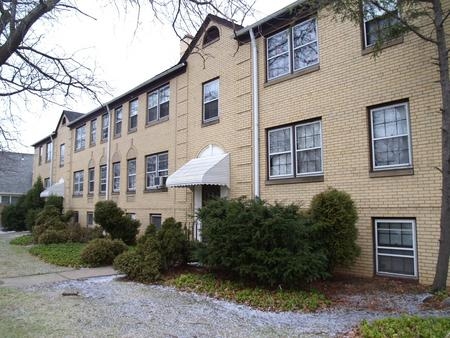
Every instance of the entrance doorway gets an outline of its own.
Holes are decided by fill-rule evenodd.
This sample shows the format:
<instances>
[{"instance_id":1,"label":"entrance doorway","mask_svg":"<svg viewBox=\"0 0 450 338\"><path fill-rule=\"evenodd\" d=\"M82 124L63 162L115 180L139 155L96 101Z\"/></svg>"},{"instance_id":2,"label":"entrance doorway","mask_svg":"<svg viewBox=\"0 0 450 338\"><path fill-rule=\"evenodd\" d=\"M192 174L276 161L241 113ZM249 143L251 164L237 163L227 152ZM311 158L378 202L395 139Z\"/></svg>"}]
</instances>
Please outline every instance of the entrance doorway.
<instances>
[{"instance_id":1,"label":"entrance doorway","mask_svg":"<svg viewBox=\"0 0 450 338\"><path fill-rule=\"evenodd\" d=\"M220 186L216 185L203 185L202 188L202 207L204 207L209 200L219 198L221 197L221 190Z\"/></svg>"}]
</instances>

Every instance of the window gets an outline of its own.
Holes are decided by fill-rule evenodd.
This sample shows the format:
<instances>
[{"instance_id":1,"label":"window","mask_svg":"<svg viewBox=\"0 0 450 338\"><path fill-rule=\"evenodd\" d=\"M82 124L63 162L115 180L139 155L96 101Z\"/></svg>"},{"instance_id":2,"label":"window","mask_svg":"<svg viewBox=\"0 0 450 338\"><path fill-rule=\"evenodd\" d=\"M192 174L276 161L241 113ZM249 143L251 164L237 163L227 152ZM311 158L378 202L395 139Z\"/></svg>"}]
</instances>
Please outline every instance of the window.
<instances>
[{"instance_id":1,"label":"window","mask_svg":"<svg viewBox=\"0 0 450 338\"><path fill-rule=\"evenodd\" d=\"M43 183L44 187L45 188L49 188L50 186L50 178L45 178Z\"/></svg>"},{"instance_id":2,"label":"window","mask_svg":"<svg viewBox=\"0 0 450 338\"><path fill-rule=\"evenodd\" d=\"M99 185L100 190L100 194L104 194L106 193L107 179L107 166L105 165L101 165L100 168L100 182L99 180L100 187Z\"/></svg>"},{"instance_id":3,"label":"window","mask_svg":"<svg viewBox=\"0 0 450 338\"><path fill-rule=\"evenodd\" d=\"M109 117L108 113L106 113L102 115L102 127L101 140L104 141L108 139L109 131Z\"/></svg>"},{"instance_id":4,"label":"window","mask_svg":"<svg viewBox=\"0 0 450 338\"><path fill-rule=\"evenodd\" d=\"M150 155L146 157L146 189L148 190L153 189L157 189L165 186L165 184L168 174L168 153L159 153L161 154Z\"/></svg>"},{"instance_id":5,"label":"window","mask_svg":"<svg viewBox=\"0 0 450 338\"><path fill-rule=\"evenodd\" d=\"M204 36L203 45L206 45L214 42L218 40L219 40L220 35L219 30L216 26L211 26L206 32Z\"/></svg>"},{"instance_id":6,"label":"window","mask_svg":"<svg viewBox=\"0 0 450 338\"><path fill-rule=\"evenodd\" d=\"M323 175L322 160L322 129L321 120L274 129L268 131L268 147L269 179L275 178L298 177L312 175Z\"/></svg>"},{"instance_id":7,"label":"window","mask_svg":"<svg viewBox=\"0 0 450 338\"><path fill-rule=\"evenodd\" d=\"M4 205L8 205L11 204L10 200L10 196L8 195L2 195L1 197L0 204Z\"/></svg>"},{"instance_id":8,"label":"window","mask_svg":"<svg viewBox=\"0 0 450 338\"><path fill-rule=\"evenodd\" d=\"M53 146L52 142L50 142L46 144L46 162L50 162L52 159L52 150Z\"/></svg>"},{"instance_id":9,"label":"window","mask_svg":"<svg viewBox=\"0 0 450 338\"><path fill-rule=\"evenodd\" d=\"M136 220L136 214L134 213L126 213L126 216L133 220Z\"/></svg>"},{"instance_id":10,"label":"window","mask_svg":"<svg viewBox=\"0 0 450 338\"><path fill-rule=\"evenodd\" d=\"M373 2L365 1L363 8L364 16L364 43L366 48L374 45L378 42L376 41L383 42L390 39L392 34L391 29L394 26L399 23L397 6L396 2L389 2L379 1L380 7L376 6ZM384 6L387 8L380 8Z\"/></svg>"},{"instance_id":11,"label":"window","mask_svg":"<svg viewBox=\"0 0 450 338\"><path fill-rule=\"evenodd\" d=\"M117 163L113 163L113 192L120 192L120 162L115 162Z\"/></svg>"},{"instance_id":12,"label":"window","mask_svg":"<svg viewBox=\"0 0 450 338\"><path fill-rule=\"evenodd\" d=\"M97 134L97 121L96 119L91 121L90 130L90 145L92 146L96 144Z\"/></svg>"},{"instance_id":13,"label":"window","mask_svg":"<svg viewBox=\"0 0 450 338\"><path fill-rule=\"evenodd\" d=\"M87 225L90 226L94 225L94 213L92 212L87 212Z\"/></svg>"},{"instance_id":14,"label":"window","mask_svg":"<svg viewBox=\"0 0 450 338\"><path fill-rule=\"evenodd\" d=\"M375 226L376 258L376 272L380 274L399 275L404 276L417 277L417 266L415 220L385 219L375 219Z\"/></svg>"},{"instance_id":15,"label":"window","mask_svg":"<svg viewBox=\"0 0 450 338\"><path fill-rule=\"evenodd\" d=\"M371 129L372 141L371 139L372 149L372 166L374 170L381 169L385 169L410 167L412 164L411 157L411 144L409 128L408 106L406 102L392 105L376 108L370 110Z\"/></svg>"},{"instance_id":16,"label":"window","mask_svg":"<svg viewBox=\"0 0 450 338\"><path fill-rule=\"evenodd\" d=\"M161 214L150 214L149 217L150 224L154 224L157 229L160 229L162 224L162 218Z\"/></svg>"},{"instance_id":17,"label":"window","mask_svg":"<svg viewBox=\"0 0 450 338\"><path fill-rule=\"evenodd\" d=\"M134 99L136 100L130 101L129 106L129 123L128 127L129 131L134 130L137 128L138 108L138 99Z\"/></svg>"},{"instance_id":18,"label":"window","mask_svg":"<svg viewBox=\"0 0 450 338\"><path fill-rule=\"evenodd\" d=\"M82 126L76 129L75 142L75 151L77 151L81 150L85 148L85 125Z\"/></svg>"},{"instance_id":19,"label":"window","mask_svg":"<svg viewBox=\"0 0 450 338\"><path fill-rule=\"evenodd\" d=\"M40 146L38 151L39 151L38 155L39 165L43 164L42 163L42 155L43 149L42 151L42 146Z\"/></svg>"},{"instance_id":20,"label":"window","mask_svg":"<svg viewBox=\"0 0 450 338\"><path fill-rule=\"evenodd\" d=\"M89 194L93 194L94 193L95 179L95 168L89 168L88 171L88 192Z\"/></svg>"},{"instance_id":21,"label":"window","mask_svg":"<svg viewBox=\"0 0 450 338\"><path fill-rule=\"evenodd\" d=\"M127 161L127 190L130 191L135 191L136 189L136 159L131 159Z\"/></svg>"},{"instance_id":22,"label":"window","mask_svg":"<svg viewBox=\"0 0 450 338\"><path fill-rule=\"evenodd\" d=\"M267 38L267 79L271 80L290 73L304 69L308 67L319 63L319 53L317 35L317 20L314 18L300 23L292 27L277 33Z\"/></svg>"},{"instance_id":23,"label":"window","mask_svg":"<svg viewBox=\"0 0 450 338\"><path fill-rule=\"evenodd\" d=\"M115 109L115 117L114 134L115 136L119 136L121 135L122 125L122 107L119 107Z\"/></svg>"},{"instance_id":24,"label":"window","mask_svg":"<svg viewBox=\"0 0 450 338\"><path fill-rule=\"evenodd\" d=\"M60 147L60 162L59 164L61 167L64 166L65 158L65 144L61 144Z\"/></svg>"},{"instance_id":25,"label":"window","mask_svg":"<svg viewBox=\"0 0 450 338\"><path fill-rule=\"evenodd\" d=\"M213 120L218 119L219 111L219 79L216 79L209 82L203 84L203 122L208 122Z\"/></svg>"},{"instance_id":26,"label":"window","mask_svg":"<svg viewBox=\"0 0 450 338\"><path fill-rule=\"evenodd\" d=\"M169 115L169 107L170 89L169 84L163 87L148 94L147 100L148 108L147 119L147 123L154 122L152 121L157 121Z\"/></svg>"},{"instance_id":27,"label":"window","mask_svg":"<svg viewBox=\"0 0 450 338\"><path fill-rule=\"evenodd\" d=\"M82 171L78 171L74 172L73 190L73 194L76 195L82 195L83 193L83 188L84 172Z\"/></svg>"}]
</instances>

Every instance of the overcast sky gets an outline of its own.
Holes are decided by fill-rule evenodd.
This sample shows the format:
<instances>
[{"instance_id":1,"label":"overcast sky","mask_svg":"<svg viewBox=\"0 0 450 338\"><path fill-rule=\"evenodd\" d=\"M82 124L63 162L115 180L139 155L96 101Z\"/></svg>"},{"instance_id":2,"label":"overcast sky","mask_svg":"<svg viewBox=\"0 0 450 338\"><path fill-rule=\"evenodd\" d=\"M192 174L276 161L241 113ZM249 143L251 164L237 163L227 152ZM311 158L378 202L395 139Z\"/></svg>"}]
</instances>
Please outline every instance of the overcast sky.
<instances>
[{"instance_id":1,"label":"overcast sky","mask_svg":"<svg viewBox=\"0 0 450 338\"><path fill-rule=\"evenodd\" d=\"M76 52L78 55L77 59L85 60L86 64L94 65L98 79L107 82L110 87L112 96L106 96L102 98L105 102L125 92L175 64L179 61L179 41L169 25L163 25L153 20L145 20L150 16L146 8L140 15L140 22L137 26L137 13L135 9L129 8L126 13L119 11L113 6L100 6L97 1L87 0L81 0L77 2L79 7L97 20L91 19L84 16L71 14L58 20L45 34L46 41L57 49L61 49L70 54ZM35 104L26 111L20 113L22 121L17 127L21 133L20 138L23 145L15 144L15 150L25 152L33 152L31 145L50 134L55 128L63 108L59 106L48 106L44 110L40 104ZM293 2L295 0L256 0L255 7L255 18L249 18L244 24L250 24ZM86 98L81 96L77 102L65 107L65 109L86 113L99 106Z\"/></svg>"}]
</instances>

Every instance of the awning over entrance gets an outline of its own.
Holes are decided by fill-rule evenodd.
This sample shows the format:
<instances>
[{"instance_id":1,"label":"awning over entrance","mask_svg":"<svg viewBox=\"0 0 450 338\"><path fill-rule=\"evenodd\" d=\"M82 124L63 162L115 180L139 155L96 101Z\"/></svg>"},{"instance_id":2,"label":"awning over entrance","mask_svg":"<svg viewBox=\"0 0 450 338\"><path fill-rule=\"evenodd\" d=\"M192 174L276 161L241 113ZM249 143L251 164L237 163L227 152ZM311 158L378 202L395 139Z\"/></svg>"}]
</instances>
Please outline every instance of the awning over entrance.
<instances>
[{"instance_id":1,"label":"awning over entrance","mask_svg":"<svg viewBox=\"0 0 450 338\"><path fill-rule=\"evenodd\" d=\"M64 180L62 177L57 183L49 187L43 191L41 192L40 197L48 197L52 195L63 197L64 197Z\"/></svg>"},{"instance_id":2,"label":"awning over entrance","mask_svg":"<svg viewBox=\"0 0 450 338\"><path fill-rule=\"evenodd\" d=\"M229 170L230 172L229 154L220 154L222 155L209 156L192 159L167 178L166 185L168 187L183 187L201 185L217 185L230 187L230 177Z\"/></svg>"}]
</instances>

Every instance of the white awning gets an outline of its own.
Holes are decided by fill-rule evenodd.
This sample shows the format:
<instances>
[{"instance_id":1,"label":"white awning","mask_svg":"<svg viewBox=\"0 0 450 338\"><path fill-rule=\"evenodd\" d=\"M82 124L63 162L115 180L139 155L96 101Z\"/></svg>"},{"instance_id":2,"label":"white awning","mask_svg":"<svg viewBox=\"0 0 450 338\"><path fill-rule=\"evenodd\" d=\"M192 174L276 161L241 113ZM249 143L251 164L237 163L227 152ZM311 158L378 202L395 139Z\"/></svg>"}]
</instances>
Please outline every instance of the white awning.
<instances>
[{"instance_id":1,"label":"white awning","mask_svg":"<svg viewBox=\"0 0 450 338\"><path fill-rule=\"evenodd\" d=\"M168 187L182 187L200 185L211 185L230 186L230 174L229 176L230 169L229 154L222 154L220 155L210 156L192 159L167 178L166 185Z\"/></svg>"},{"instance_id":2,"label":"white awning","mask_svg":"<svg viewBox=\"0 0 450 338\"><path fill-rule=\"evenodd\" d=\"M41 192L40 197L48 197L52 195L63 197L64 197L64 180L62 177L57 183L49 187L43 191Z\"/></svg>"}]
</instances>

